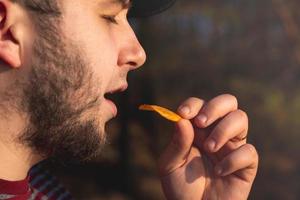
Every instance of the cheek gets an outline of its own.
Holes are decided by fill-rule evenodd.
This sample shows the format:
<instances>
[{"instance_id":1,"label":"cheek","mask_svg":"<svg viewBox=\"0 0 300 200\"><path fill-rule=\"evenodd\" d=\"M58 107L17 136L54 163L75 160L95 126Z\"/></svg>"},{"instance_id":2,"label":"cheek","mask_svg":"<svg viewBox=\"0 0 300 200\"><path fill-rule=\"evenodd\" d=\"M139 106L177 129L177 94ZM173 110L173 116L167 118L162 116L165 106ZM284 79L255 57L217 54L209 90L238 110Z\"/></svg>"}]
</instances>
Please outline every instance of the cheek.
<instances>
[{"instance_id":1,"label":"cheek","mask_svg":"<svg viewBox=\"0 0 300 200\"><path fill-rule=\"evenodd\" d=\"M65 36L69 40L74 44L80 48L85 55L83 55L91 68L94 74L100 79L101 83L101 88L105 89L107 85L113 77L115 72L118 60L118 49L115 35L112 28L111 30L106 23L102 23L101 19L96 17L92 15L84 15L81 17L73 16L71 11L70 15L65 16L65 23L64 28ZM78 19L76 20L70 20L72 19Z\"/></svg>"},{"instance_id":2,"label":"cheek","mask_svg":"<svg viewBox=\"0 0 300 200\"><path fill-rule=\"evenodd\" d=\"M101 81L101 85L102 89L105 89L116 72L117 67L117 52L115 48L114 50L114 45L108 40L93 40L95 41L91 42L89 46L87 47L86 52L87 59L94 74Z\"/></svg>"}]
</instances>

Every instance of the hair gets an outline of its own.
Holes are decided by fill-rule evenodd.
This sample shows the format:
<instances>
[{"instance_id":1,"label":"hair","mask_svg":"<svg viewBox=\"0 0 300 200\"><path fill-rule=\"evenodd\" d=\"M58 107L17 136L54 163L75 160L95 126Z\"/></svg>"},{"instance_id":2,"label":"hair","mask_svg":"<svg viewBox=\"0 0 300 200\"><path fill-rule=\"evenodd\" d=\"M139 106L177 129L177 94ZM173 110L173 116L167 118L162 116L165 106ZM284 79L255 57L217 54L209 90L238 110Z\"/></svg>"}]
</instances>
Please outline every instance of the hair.
<instances>
[{"instance_id":1,"label":"hair","mask_svg":"<svg viewBox=\"0 0 300 200\"><path fill-rule=\"evenodd\" d=\"M35 15L44 15L57 16L61 14L58 3L58 0L10 0L14 3L20 4L23 7L30 11Z\"/></svg>"},{"instance_id":2,"label":"hair","mask_svg":"<svg viewBox=\"0 0 300 200\"><path fill-rule=\"evenodd\" d=\"M53 43L53 37L58 35L59 31L59 27L58 24L60 23L61 9L59 4L59 0L10 0L14 3L18 4L23 8L28 11L30 17L36 29L38 35L46 40L51 44Z\"/></svg>"}]
</instances>

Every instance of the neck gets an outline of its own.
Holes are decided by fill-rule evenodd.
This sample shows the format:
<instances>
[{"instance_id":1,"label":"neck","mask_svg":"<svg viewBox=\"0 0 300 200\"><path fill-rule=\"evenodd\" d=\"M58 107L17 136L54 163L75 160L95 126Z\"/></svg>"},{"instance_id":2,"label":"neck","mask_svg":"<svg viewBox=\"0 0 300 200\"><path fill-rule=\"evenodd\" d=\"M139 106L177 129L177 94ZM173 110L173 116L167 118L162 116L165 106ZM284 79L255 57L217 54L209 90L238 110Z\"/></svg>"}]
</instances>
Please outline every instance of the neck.
<instances>
[{"instance_id":1,"label":"neck","mask_svg":"<svg viewBox=\"0 0 300 200\"><path fill-rule=\"evenodd\" d=\"M40 161L39 157L37 156L32 155L29 151L20 146L18 147L15 145L4 144L1 140L0 142L0 179L10 181L17 181L22 180L26 178L29 170L33 165Z\"/></svg>"},{"instance_id":2,"label":"neck","mask_svg":"<svg viewBox=\"0 0 300 200\"><path fill-rule=\"evenodd\" d=\"M10 181L19 181L25 179L27 175L30 168L37 163L42 160L41 156L36 154L28 147L20 143L17 139L24 128L24 121L18 116L14 116L10 115L9 118L0 118L0 179Z\"/></svg>"}]
</instances>

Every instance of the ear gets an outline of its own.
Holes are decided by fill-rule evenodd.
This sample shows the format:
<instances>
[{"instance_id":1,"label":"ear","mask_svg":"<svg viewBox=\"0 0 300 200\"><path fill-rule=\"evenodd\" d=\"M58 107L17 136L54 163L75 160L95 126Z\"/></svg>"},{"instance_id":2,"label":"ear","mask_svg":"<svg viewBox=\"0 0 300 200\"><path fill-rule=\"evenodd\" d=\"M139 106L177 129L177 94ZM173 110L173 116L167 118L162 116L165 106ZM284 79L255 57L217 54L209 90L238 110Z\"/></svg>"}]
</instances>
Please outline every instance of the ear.
<instances>
[{"instance_id":1,"label":"ear","mask_svg":"<svg viewBox=\"0 0 300 200\"><path fill-rule=\"evenodd\" d=\"M16 17L15 18L16 13L16 10L14 10L14 5L11 0L0 0L0 61L7 63L8 66L12 68L17 68L21 66L20 44L15 36L14 29Z\"/></svg>"}]
</instances>

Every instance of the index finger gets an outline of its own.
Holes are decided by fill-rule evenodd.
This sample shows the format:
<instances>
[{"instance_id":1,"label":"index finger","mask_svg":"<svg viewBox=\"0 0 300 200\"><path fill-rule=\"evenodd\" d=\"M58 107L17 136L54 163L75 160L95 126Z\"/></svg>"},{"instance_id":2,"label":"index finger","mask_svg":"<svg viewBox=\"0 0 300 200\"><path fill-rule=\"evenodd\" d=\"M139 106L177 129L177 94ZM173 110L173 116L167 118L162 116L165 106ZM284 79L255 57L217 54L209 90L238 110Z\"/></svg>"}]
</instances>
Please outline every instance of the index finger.
<instances>
[{"instance_id":1,"label":"index finger","mask_svg":"<svg viewBox=\"0 0 300 200\"><path fill-rule=\"evenodd\" d=\"M236 97L232 95L227 94L223 94L214 98L210 101L205 104L199 113L199 114L195 119L195 124L200 128L204 128L210 125L216 121L217 120L225 116L231 112L237 110L238 106L238 103Z\"/></svg>"},{"instance_id":2,"label":"index finger","mask_svg":"<svg viewBox=\"0 0 300 200\"><path fill-rule=\"evenodd\" d=\"M181 104L181 106L179 106L178 110L177 110L180 115L184 118L189 120L195 117L199 112L203 106L205 102L205 101L199 98L194 97L190 97Z\"/></svg>"}]
</instances>

